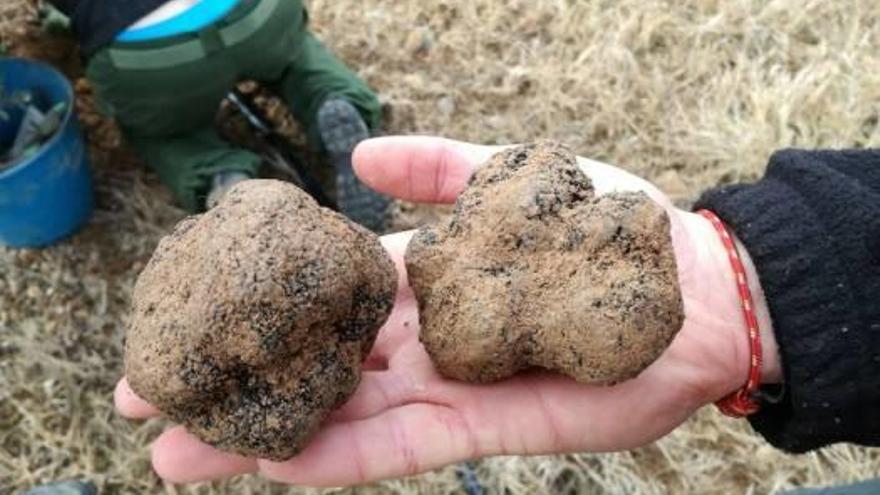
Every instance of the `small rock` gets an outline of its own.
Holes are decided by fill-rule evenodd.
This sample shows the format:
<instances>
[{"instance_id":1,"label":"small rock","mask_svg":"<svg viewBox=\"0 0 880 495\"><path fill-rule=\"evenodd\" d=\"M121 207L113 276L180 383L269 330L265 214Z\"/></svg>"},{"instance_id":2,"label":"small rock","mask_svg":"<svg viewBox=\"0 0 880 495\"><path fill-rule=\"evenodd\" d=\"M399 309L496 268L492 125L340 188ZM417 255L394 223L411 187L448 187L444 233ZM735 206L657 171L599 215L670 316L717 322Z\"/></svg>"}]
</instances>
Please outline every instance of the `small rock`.
<instances>
[{"instance_id":1,"label":"small rock","mask_svg":"<svg viewBox=\"0 0 880 495\"><path fill-rule=\"evenodd\" d=\"M454 114L456 110L456 106L455 99L450 96L446 96L441 98L437 103L438 112L445 118L449 119Z\"/></svg>"},{"instance_id":2,"label":"small rock","mask_svg":"<svg viewBox=\"0 0 880 495\"><path fill-rule=\"evenodd\" d=\"M413 54L423 54L429 52L433 45L433 32L428 28L422 28L409 32L405 41L404 47L407 52Z\"/></svg>"},{"instance_id":3,"label":"small rock","mask_svg":"<svg viewBox=\"0 0 880 495\"><path fill-rule=\"evenodd\" d=\"M26 297L33 300L38 298L41 296L42 292L39 287L34 284L29 284L25 292Z\"/></svg>"}]
</instances>

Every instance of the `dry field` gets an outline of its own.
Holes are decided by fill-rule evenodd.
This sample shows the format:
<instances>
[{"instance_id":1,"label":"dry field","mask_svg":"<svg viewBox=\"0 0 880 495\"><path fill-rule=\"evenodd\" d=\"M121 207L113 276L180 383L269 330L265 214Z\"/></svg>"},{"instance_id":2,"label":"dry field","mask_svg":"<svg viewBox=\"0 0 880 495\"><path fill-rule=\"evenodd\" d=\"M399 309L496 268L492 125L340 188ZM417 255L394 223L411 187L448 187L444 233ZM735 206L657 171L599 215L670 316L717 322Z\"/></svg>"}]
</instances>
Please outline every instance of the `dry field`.
<instances>
[{"instance_id":1,"label":"dry field","mask_svg":"<svg viewBox=\"0 0 880 495\"><path fill-rule=\"evenodd\" d=\"M562 140L584 155L616 164L653 180L684 205L709 186L759 177L771 152L782 147L863 147L880 145L880 3L873 0L550 0L466 1L312 0L313 28L384 95L388 107L387 132L439 134L475 142L504 143L547 137ZM99 205L91 225L70 241L43 251L0 251L0 494L10 493L42 481L82 477L96 481L104 493L300 493L249 477L189 488L163 485L150 471L147 445L163 425L159 420L143 424L126 422L113 413L110 394L121 369L121 348L130 288L160 236L182 216L154 177L123 147L112 125L93 114L87 86L80 84L80 108L90 134ZM477 464L477 474L491 493L645 493L768 493L795 486L837 483L880 475L880 451L841 445L803 456L787 456L770 447L743 422L727 420L708 408L662 442L628 453L555 457L486 459ZM0 35L12 52L50 59L76 77L76 59L65 42L48 41L27 21L35 16L31 0L1 0ZM453 467L425 476L356 489L350 493L459 493L461 488Z\"/></svg>"}]
</instances>

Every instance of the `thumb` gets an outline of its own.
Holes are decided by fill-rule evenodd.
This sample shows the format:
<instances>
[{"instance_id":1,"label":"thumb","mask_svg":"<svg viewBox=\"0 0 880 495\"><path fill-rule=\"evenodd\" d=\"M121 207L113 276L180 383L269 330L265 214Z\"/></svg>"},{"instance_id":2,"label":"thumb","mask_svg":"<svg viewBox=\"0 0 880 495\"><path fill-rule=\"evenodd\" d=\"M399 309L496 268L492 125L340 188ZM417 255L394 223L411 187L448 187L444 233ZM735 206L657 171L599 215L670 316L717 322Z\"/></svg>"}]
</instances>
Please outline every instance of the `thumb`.
<instances>
[{"instance_id":1,"label":"thumb","mask_svg":"<svg viewBox=\"0 0 880 495\"><path fill-rule=\"evenodd\" d=\"M385 137L364 141L355 150L353 160L356 173L365 184L377 191L404 200L427 203L452 203L464 188L476 168L486 161L502 148L477 145L435 137L412 136L408 137Z\"/></svg>"}]
</instances>

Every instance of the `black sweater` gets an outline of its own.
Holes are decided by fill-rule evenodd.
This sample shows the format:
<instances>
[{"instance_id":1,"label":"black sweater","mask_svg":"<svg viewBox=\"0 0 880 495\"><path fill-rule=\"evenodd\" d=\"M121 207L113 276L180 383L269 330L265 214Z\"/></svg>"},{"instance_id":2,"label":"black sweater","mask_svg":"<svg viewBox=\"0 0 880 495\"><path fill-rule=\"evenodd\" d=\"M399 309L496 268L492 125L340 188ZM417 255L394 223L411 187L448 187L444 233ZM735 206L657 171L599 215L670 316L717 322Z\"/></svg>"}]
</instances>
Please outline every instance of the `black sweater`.
<instances>
[{"instance_id":1,"label":"black sweater","mask_svg":"<svg viewBox=\"0 0 880 495\"><path fill-rule=\"evenodd\" d=\"M84 56L88 57L101 48L109 44L124 30L168 1L169 0L49 0L49 2L70 18L73 29L79 41L81 50Z\"/></svg>"},{"instance_id":2,"label":"black sweater","mask_svg":"<svg viewBox=\"0 0 880 495\"><path fill-rule=\"evenodd\" d=\"M764 403L760 412L749 419L753 427L777 447L792 452L802 452L840 441L880 446L880 151L810 151L786 150L773 155L764 179L754 184L725 187L706 192L696 206L714 211L734 229L755 262L767 299L780 351L785 383L780 403Z\"/></svg>"}]
</instances>

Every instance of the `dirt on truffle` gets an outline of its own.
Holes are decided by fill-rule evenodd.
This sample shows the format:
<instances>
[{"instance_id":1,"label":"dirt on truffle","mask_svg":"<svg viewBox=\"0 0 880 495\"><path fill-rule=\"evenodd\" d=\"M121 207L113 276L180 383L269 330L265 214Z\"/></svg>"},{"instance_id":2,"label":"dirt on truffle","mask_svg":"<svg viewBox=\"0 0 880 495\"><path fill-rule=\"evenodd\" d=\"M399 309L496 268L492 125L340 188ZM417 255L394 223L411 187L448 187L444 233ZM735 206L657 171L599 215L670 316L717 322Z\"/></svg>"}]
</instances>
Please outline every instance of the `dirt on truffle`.
<instances>
[{"instance_id":1,"label":"dirt on truffle","mask_svg":"<svg viewBox=\"0 0 880 495\"><path fill-rule=\"evenodd\" d=\"M133 390L207 443L240 454L276 460L288 459L300 451L331 411L344 403L359 385L361 365L392 308L397 283L395 267L375 235L322 207L294 186L276 181L254 181L238 184L215 209L182 222L161 243L138 280L133 296L133 314L126 342L126 374Z\"/></svg>"},{"instance_id":2,"label":"dirt on truffle","mask_svg":"<svg viewBox=\"0 0 880 495\"><path fill-rule=\"evenodd\" d=\"M407 253L408 278L418 298L422 328L420 337L439 372L448 377L476 382L496 381L529 367L540 367L566 374L581 382L608 385L632 378L654 362L671 342L683 323L683 310L667 212L643 193L614 193L597 196L590 180L578 167L575 156L560 145L547 142L503 151L475 174L467 190L462 194L448 223L418 231Z\"/></svg>"}]
</instances>

